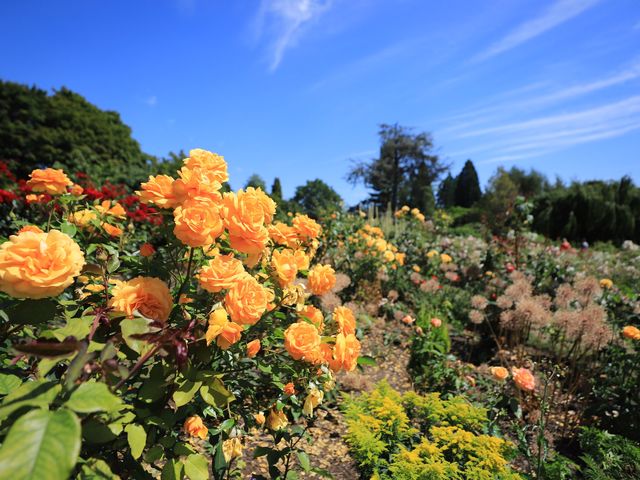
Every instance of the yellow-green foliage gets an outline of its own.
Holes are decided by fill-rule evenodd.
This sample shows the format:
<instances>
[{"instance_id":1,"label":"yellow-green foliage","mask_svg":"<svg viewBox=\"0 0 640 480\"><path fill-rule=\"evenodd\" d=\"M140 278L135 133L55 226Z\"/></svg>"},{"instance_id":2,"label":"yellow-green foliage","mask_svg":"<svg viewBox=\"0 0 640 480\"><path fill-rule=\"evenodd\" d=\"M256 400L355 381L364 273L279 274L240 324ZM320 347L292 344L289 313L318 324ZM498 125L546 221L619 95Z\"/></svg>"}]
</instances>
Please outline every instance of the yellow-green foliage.
<instances>
[{"instance_id":1,"label":"yellow-green foliage","mask_svg":"<svg viewBox=\"0 0 640 480\"><path fill-rule=\"evenodd\" d=\"M347 440L354 456L365 474L376 480L429 480L433 479L476 480L517 480L522 477L512 472L505 457L512 451L511 445L502 439L479 433L487 421L485 409L474 406L460 396L443 401L437 393L421 396L412 392L401 395L390 387L386 382L382 382L371 392L347 400L345 410L348 426Z\"/></svg>"}]
</instances>

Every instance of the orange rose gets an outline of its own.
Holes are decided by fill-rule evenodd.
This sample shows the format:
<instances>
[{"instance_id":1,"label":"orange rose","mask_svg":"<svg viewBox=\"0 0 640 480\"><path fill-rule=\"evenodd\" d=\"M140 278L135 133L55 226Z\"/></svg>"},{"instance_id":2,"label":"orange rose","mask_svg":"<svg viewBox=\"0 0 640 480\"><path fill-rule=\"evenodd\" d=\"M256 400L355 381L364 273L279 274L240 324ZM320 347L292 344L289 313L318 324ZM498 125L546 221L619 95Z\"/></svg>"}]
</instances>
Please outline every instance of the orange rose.
<instances>
[{"instance_id":1,"label":"orange rose","mask_svg":"<svg viewBox=\"0 0 640 480\"><path fill-rule=\"evenodd\" d=\"M114 206L111 206L111 202L109 200L105 200L99 205L94 208L103 215L107 215L116 217L121 219L126 218L126 212L122 206L117 202L116 202Z\"/></svg>"},{"instance_id":2,"label":"orange rose","mask_svg":"<svg viewBox=\"0 0 640 480\"><path fill-rule=\"evenodd\" d=\"M241 338L243 330L242 326L228 320L227 312L221 307L210 314L209 321L209 325L205 337L208 346L215 338L218 346L224 350L228 349L232 345L238 342Z\"/></svg>"},{"instance_id":3,"label":"orange rose","mask_svg":"<svg viewBox=\"0 0 640 480\"><path fill-rule=\"evenodd\" d=\"M279 284L283 288L293 283L298 273L298 267L294 252L289 249L284 249L282 250L274 250L272 255L271 264L274 270L276 278Z\"/></svg>"},{"instance_id":4,"label":"orange rose","mask_svg":"<svg viewBox=\"0 0 640 480\"><path fill-rule=\"evenodd\" d=\"M442 323L441 319L435 317L430 320L431 327L438 328L442 325Z\"/></svg>"},{"instance_id":5,"label":"orange rose","mask_svg":"<svg viewBox=\"0 0 640 480\"><path fill-rule=\"evenodd\" d=\"M40 228L34 225L29 225L22 227L17 233L19 234L24 232L43 233L44 233Z\"/></svg>"},{"instance_id":6,"label":"orange rose","mask_svg":"<svg viewBox=\"0 0 640 480\"><path fill-rule=\"evenodd\" d=\"M523 368L512 368L512 375L517 387L522 390L527 391L533 391L535 388L535 378L530 370Z\"/></svg>"},{"instance_id":7,"label":"orange rose","mask_svg":"<svg viewBox=\"0 0 640 480\"><path fill-rule=\"evenodd\" d=\"M85 263L84 255L79 246L68 236L57 230L52 230L47 233L27 231L11 236L9 240L0 245L0 289L13 297L20 298L32 298L36 299L57 296L67 288L80 273Z\"/></svg>"},{"instance_id":8,"label":"orange rose","mask_svg":"<svg viewBox=\"0 0 640 480\"><path fill-rule=\"evenodd\" d=\"M320 350L321 338L316 327L312 324L300 321L289 326L284 332L285 348L294 360L303 360L312 363L319 363L322 359Z\"/></svg>"},{"instance_id":9,"label":"orange rose","mask_svg":"<svg viewBox=\"0 0 640 480\"><path fill-rule=\"evenodd\" d=\"M353 371L357 365L357 360L360 354L361 346L355 335L351 334L346 335L342 333L338 333L336 337L335 346L331 349L325 349L325 359L328 363L330 368L335 372L340 370Z\"/></svg>"},{"instance_id":10,"label":"orange rose","mask_svg":"<svg viewBox=\"0 0 640 480\"><path fill-rule=\"evenodd\" d=\"M122 229L116 226L111 225L105 222L104 221L101 225L102 227L108 235L114 237L118 237L122 235L123 231Z\"/></svg>"},{"instance_id":11,"label":"orange rose","mask_svg":"<svg viewBox=\"0 0 640 480\"><path fill-rule=\"evenodd\" d=\"M225 297L224 302L226 308L233 321L242 324L255 324L263 315L271 298L271 293L254 278L248 274L240 279L230 288Z\"/></svg>"},{"instance_id":12,"label":"orange rose","mask_svg":"<svg viewBox=\"0 0 640 480\"><path fill-rule=\"evenodd\" d=\"M640 329L634 326L629 325L624 327L622 331L622 335L626 338L634 340L640 340Z\"/></svg>"},{"instance_id":13,"label":"orange rose","mask_svg":"<svg viewBox=\"0 0 640 480\"><path fill-rule=\"evenodd\" d=\"M297 264L298 270L307 270L309 269L310 261L310 256L306 254L303 250L295 250L294 254L295 260Z\"/></svg>"},{"instance_id":14,"label":"orange rose","mask_svg":"<svg viewBox=\"0 0 640 480\"><path fill-rule=\"evenodd\" d=\"M165 322L168 318L173 307L173 303L170 291L166 283L158 278L140 276L128 281L118 281L112 291L112 297L109 304L115 310L123 313L128 317L133 317L135 311L137 311L145 317L158 321Z\"/></svg>"},{"instance_id":15,"label":"orange rose","mask_svg":"<svg viewBox=\"0 0 640 480\"><path fill-rule=\"evenodd\" d=\"M322 312L317 308L311 305L306 305L303 309L298 312L298 315L301 320L305 320L306 319L310 321L315 325L319 332L322 332L324 329L324 318Z\"/></svg>"},{"instance_id":16,"label":"orange rose","mask_svg":"<svg viewBox=\"0 0 640 480\"><path fill-rule=\"evenodd\" d=\"M190 150L188 158L183 161L184 165L190 169L201 169L205 171L207 176L213 181L221 183L228 181L229 177L227 164L223 156L217 154L200 148Z\"/></svg>"},{"instance_id":17,"label":"orange rose","mask_svg":"<svg viewBox=\"0 0 640 480\"><path fill-rule=\"evenodd\" d=\"M188 199L207 198L217 201L220 196L219 192L223 182L228 180L227 165L222 157L211 152L199 149L190 150L190 157L184 160L184 166L177 172L180 178L174 181L173 186L173 193L180 204Z\"/></svg>"},{"instance_id":18,"label":"orange rose","mask_svg":"<svg viewBox=\"0 0 640 480\"><path fill-rule=\"evenodd\" d=\"M34 192L43 192L52 195L60 195L66 193L66 187L73 184L63 171L63 170L49 168L33 170L30 176L30 180L27 181L27 185L31 187Z\"/></svg>"},{"instance_id":19,"label":"orange rose","mask_svg":"<svg viewBox=\"0 0 640 480\"><path fill-rule=\"evenodd\" d=\"M25 199L28 204L37 203L45 203L50 197L44 194L37 195L35 194L26 194Z\"/></svg>"},{"instance_id":20,"label":"orange rose","mask_svg":"<svg viewBox=\"0 0 640 480\"><path fill-rule=\"evenodd\" d=\"M140 250L140 255L144 257L149 257L153 255L156 251L156 250L152 244L145 242L140 247L139 252Z\"/></svg>"},{"instance_id":21,"label":"orange rose","mask_svg":"<svg viewBox=\"0 0 640 480\"><path fill-rule=\"evenodd\" d=\"M501 381L504 381L509 375L509 373L507 369L503 367L490 367L490 372L494 379Z\"/></svg>"},{"instance_id":22,"label":"orange rose","mask_svg":"<svg viewBox=\"0 0 640 480\"><path fill-rule=\"evenodd\" d=\"M261 426L265 424L266 419L264 413L260 412L259 412L255 414L254 413L254 418L257 424Z\"/></svg>"},{"instance_id":23,"label":"orange rose","mask_svg":"<svg viewBox=\"0 0 640 480\"><path fill-rule=\"evenodd\" d=\"M224 226L220 216L218 206L212 200L204 198L188 200L174 210L174 219L175 223L174 232L175 236L183 243L191 247L203 247L213 244L216 238L223 232Z\"/></svg>"},{"instance_id":24,"label":"orange rose","mask_svg":"<svg viewBox=\"0 0 640 480\"><path fill-rule=\"evenodd\" d=\"M295 387L293 383L292 382L288 382L283 388L283 392L287 395L291 395L290 396L295 394Z\"/></svg>"},{"instance_id":25,"label":"orange rose","mask_svg":"<svg viewBox=\"0 0 640 480\"><path fill-rule=\"evenodd\" d=\"M150 176L148 181L141 184L141 191L137 191L136 194L140 197L140 201L145 204L153 204L160 208L174 208L178 203L175 195L173 191L173 187L174 179L167 175L158 175L156 176Z\"/></svg>"},{"instance_id":26,"label":"orange rose","mask_svg":"<svg viewBox=\"0 0 640 480\"><path fill-rule=\"evenodd\" d=\"M347 307L339 306L334 309L333 314L333 319L338 323L339 332L346 335L351 334L355 334L356 320L352 310Z\"/></svg>"},{"instance_id":27,"label":"orange rose","mask_svg":"<svg viewBox=\"0 0 640 480\"><path fill-rule=\"evenodd\" d=\"M204 440L208 434L208 428L204 424L202 420L197 414L186 419L183 428L186 433L191 436L198 437Z\"/></svg>"},{"instance_id":28,"label":"orange rose","mask_svg":"<svg viewBox=\"0 0 640 480\"><path fill-rule=\"evenodd\" d=\"M222 290L231 288L237 282L248 275L241 261L235 258L232 253L227 255L218 255L202 268L197 276L196 276L201 286L206 290L212 293L216 293Z\"/></svg>"},{"instance_id":29,"label":"orange rose","mask_svg":"<svg viewBox=\"0 0 640 480\"><path fill-rule=\"evenodd\" d=\"M336 282L335 271L330 265L322 265L318 264L309 271L308 278L308 285L311 292L316 295L322 295L328 293L334 286Z\"/></svg>"},{"instance_id":30,"label":"orange rose","mask_svg":"<svg viewBox=\"0 0 640 480\"><path fill-rule=\"evenodd\" d=\"M276 204L261 188L247 187L244 193L244 197L251 197L255 198L255 201L262 211L263 215L263 223L267 225L271 224L276 211Z\"/></svg>"},{"instance_id":31,"label":"orange rose","mask_svg":"<svg viewBox=\"0 0 640 480\"><path fill-rule=\"evenodd\" d=\"M292 248L298 245L298 237L296 229L284 223L280 222L276 222L268 227L268 232L271 239L277 244L286 246Z\"/></svg>"},{"instance_id":32,"label":"orange rose","mask_svg":"<svg viewBox=\"0 0 640 480\"><path fill-rule=\"evenodd\" d=\"M411 315L407 314L402 318L402 322L407 325L412 325L415 321L415 317L414 319Z\"/></svg>"},{"instance_id":33,"label":"orange rose","mask_svg":"<svg viewBox=\"0 0 640 480\"><path fill-rule=\"evenodd\" d=\"M247 344L247 355L249 358L253 358L257 355L261 348L261 343L259 339L255 339Z\"/></svg>"},{"instance_id":34,"label":"orange rose","mask_svg":"<svg viewBox=\"0 0 640 480\"><path fill-rule=\"evenodd\" d=\"M293 226L297 233L299 237L307 239L315 239L321 234L322 230L321 226L317 222L306 215L297 215L292 219Z\"/></svg>"},{"instance_id":35,"label":"orange rose","mask_svg":"<svg viewBox=\"0 0 640 480\"><path fill-rule=\"evenodd\" d=\"M247 191L239 190L237 194L230 192L224 194L222 212L226 228L229 230L229 240L232 248L244 253L253 254L260 253L265 247L268 240L268 232L265 226L265 212L264 207L259 196L255 194L255 190L251 191Z\"/></svg>"},{"instance_id":36,"label":"orange rose","mask_svg":"<svg viewBox=\"0 0 640 480\"><path fill-rule=\"evenodd\" d=\"M69 192L70 194L75 196L79 196L83 194L84 190L80 185L75 184L70 187Z\"/></svg>"}]
</instances>

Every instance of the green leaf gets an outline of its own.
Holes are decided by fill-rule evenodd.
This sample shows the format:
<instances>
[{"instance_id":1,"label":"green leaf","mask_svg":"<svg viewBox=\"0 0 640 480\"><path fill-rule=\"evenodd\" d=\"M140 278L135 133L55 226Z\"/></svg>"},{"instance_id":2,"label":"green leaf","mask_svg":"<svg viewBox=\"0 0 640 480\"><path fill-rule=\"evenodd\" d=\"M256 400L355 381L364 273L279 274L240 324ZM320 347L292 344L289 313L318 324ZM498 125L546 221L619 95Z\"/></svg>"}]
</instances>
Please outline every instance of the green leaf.
<instances>
[{"instance_id":1,"label":"green leaf","mask_svg":"<svg viewBox=\"0 0 640 480\"><path fill-rule=\"evenodd\" d=\"M148 333L154 330L150 326L151 320L139 317L134 317L136 318L124 319L120 324L123 338L128 347L137 353L142 355L149 351L153 346L146 341L133 338L130 335Z\"/></svg>"},{"instance_id":2,"label":"green leaf","mask_svg":"<svg viewBox=\"0 0 640 480\"><path fill-rule=\"evenodd\" d=\"M144 459L146 462L151 464L162 458L164 451L163 447L160 445L154 445L148 449L144 456Z\"/></svg>"},{"instance_id":3,"label":"green leaf","mask_svg":"<svg viewBox=\"0 0 640 480\"><path fill-rule=\"evenodd\" d=\"M60 231L65 234L71 237L75 236L77 229L75 225L71 223L65 221L60 224Z\"/></svg>"},{"instance_id":4,"label":"green leaf","mask_svg":"<svg viewBox=\"0 0 640 480\"><path fill-rule=\"evenodd\" d=\"M62 341L69 336L74 337L77 339L83 339L89 334L94 318L93 316L85 316L77 318L68 318L65 326L51 331L52 335L59 341Z\"/></svg>"},{"instance_id":5,"label":"green leaf","mask_svg":"<svg viewBox=\"0 0 640 480\"><path fill-rule=\"evenodd\" d=\"M82 468L76 480L120 480L120 476L113 473L109 466L105 461L100 459L90 458L82 465Z\"/></svg>"},{"instance_id":6,"label":"green leaf","mask_svg":"<svg viewBox=\"0 0 640 480\"><path fill-rule=\"evenodd\" d=\"M61 390L61 386L53 382L38 380L25 382L5 397L0 406L0 420L4 419L20 408L27 406L38 407L47 407L56 397Z\"/></svg>"},{"instance_id":7,"label":"green leaf","mask_svg":"<svg viewBox=\"0 0 640 480\"><path fill-rule=\"evenodd\" d=\"M187 380L174 392L172 397L176 405L176 407L180 407L190 402L202 384L202 382L194 382Z\"/></svg>"},{"instance_id":8,"label":"green leaf","mask_svg":"<svg viewBox=\"0 0 640 480\"><path fill-rule=\"evenodd\" d=\"M207 480L210 478L209 475L208 463L207 459L204 455L198 454L193 454L188 456L184 462L184 468L186 474L190 480Z\"/></svg>"},{"instance_id":9,"label":"green leaf","mask_svg":"<svg viewBox=\"0 0 640 480\"><path fill-rule=\"evenodd\" d=\"M181 480L183 477L183 464L179 460L173 459L168 459L162 471L161 476L161 480Z\"/></svg>"},{"instance_id":10,"label":"green leaf","mask_svg":"<svg viewBox=\"0 0 640 480\"><path fill-rule=\"evenodd\" d=\"M80 413L90 413L102 411L113 411L120 410L123 406L121 399L110 392L106 384L95 382L88 382L82 384L74 391L69 399L65 404L66 407Z\"/></svg>"},{"instance_id":11,"label":"green leaf","mask_svg":"<svg viewBox=\"0 0 640 480\"><path fill-rule=\"evenodd\" d=\"M6 395L10 393L15 389L20 386L22 382L21 382L20 378L14 375L8 374L0 374L0 395Z\"/></svg>"},{"instance_id":12,"label":"green leaf","mask_svg":"<svg viewBox=\"0 0 640 480\"><path fill-rule=\"evenodd\" d=\"M225 388L223 383L220 379L216 377L211 382L209 385L209 393L213 396L215 401L215 405L219 407L226 407L230 403L235 400L235 396L229 391Z\"/></svg>"},{"instance_id":13,"label":"green leaf","mask_svg":"<svg viewBox=\"0 0 640 480\"><path fill-rule=\"evenodd\" d=\"M134 424L130 424L125 427L125 431L127 434L127 439L131 450L131 454L134 459L138 459L141 455L144 449L146 442L147 435L143 427L139 425Z\"/></svg>"},{"instance_id":14,"label":"green leaf","mask_svg":"<svg viewBox=\"0 0 640 480\"><path fill-rule=\"evenodd\" d=\"M376 366L376 362L374 358L369 356L359 356L357 360L357 364L363 366Z\"/></svg>"},{"instance_id":15,"label":"green leaf","mask_svg":"<svg viewBox=\"0 0 640 480\"><path fill-rule=\"evenodd\" d=\"M310 458L309 457L306 452L302 451L298 451L297 454L298 460L300 464L300 465L305 472L309 472L311 468Z\"/></svg>"},{"instance_id":16,"label":"green leaf","mask_svg":"<svg viewBox=\"0 0 640 480\"><path fill-rule=\"evenodd\" d=\"M77 461L81 444L81 428L79 419L73 412L64 409L53 412L39 409L34 410L19 418L11 428L0 450L0 472L10 473L10 477L4 477L14 480L67 480Z\"/></svg>"},{"instance_id":17,"label":"green leaf","mask_svg":"<svg viewBox=\"0 0 640 480\"><path fill-rule=\"evenodd\" d=\"M49 323L55 317L57 303L49 299L35 300L28 299L20 302L10 308L5 310L10 319L11 323L16 324L34 325L42 323Z\"/></svg>"}]
</instances>

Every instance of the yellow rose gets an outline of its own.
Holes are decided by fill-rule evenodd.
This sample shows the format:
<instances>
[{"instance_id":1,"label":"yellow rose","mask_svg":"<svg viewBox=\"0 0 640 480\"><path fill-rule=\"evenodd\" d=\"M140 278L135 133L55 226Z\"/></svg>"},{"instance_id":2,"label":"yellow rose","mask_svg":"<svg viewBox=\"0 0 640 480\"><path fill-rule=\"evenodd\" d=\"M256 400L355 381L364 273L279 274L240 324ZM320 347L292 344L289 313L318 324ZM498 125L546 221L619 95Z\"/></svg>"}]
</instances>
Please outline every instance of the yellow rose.
<instances>
[{"instance_id":1,"label":"yellow rose","mask_svg":"<svg viewBox=\"0 0 640 480\"><path fill-rule=\"evenodd\" d=\"M202 247L210 245L214 243L216 238L223 232L224 226L220 216L217 204L208 198L189 199L174 210L174 219L175 223L174 232L175 236L183 243L191 247Z\"/></svg>"},{"instance_id":2,"label":"yellow rose","mask_svg":"<svg viewBox=\"0 0 640 480\"><path fill-rule=\"evenodd\" d=\"M292 219L293 227L296 231L299 237L306 239L315 239L321 234L322 230L321 226L317 222L306 215L298 215Z\"/></svg>"},{"instance_id":3,"label":"yellow rose","mask_svg":"<svg viewBox=\"0 0 640 480\"><path fill-rule=\"evenodd\" d=\"M313 410L319 406L322 402L324 396L324 392L316 388L312 388L311 390L305 399L303 406L303 413L307 416L313 416Z\"/></svg>"},{"instance_id":4,"label":"yellow rose","mask_svg":"<svg viewBox=\"0 0 640 480\"><path fill-rule=\"evenodd\" d=\"M278 282L281 287L285 287L292 284L296 277L298 272L298 267L294 252L288 249L284 249L282 250L274 250L272 255L271 264L274 270L275 275Z\"/></svg>"},{"instance_id":5,"label":"yellow rose","mask_svg":"<svg viewBox=\"0 0 640 480\"><path fill-rule=\"evenodd\" d=\"M137 311L145 317L162 322L166 322L173 307L173 302L169 288L165 282L157 278L140 276L128 281L118 281L112 291L112 297L109 304L114 310L124 313L128 317L133 317L135 311Z\"/></svg>"},{"instance_id":6,"label":"yellow rose","mask_svg":"<svg viewBox=\"0 0 640 480\"><path fill-rule=\"evenodd\" d=\"M309 271L308 278L308 285L311 292L315 295L322 295L328 293L335 286L336 280L334 269L329 265L322 265L318 264Z\"/></svg>"},{"instance_id":7,"label":"yellow rose","mask_svg":"<svg viewBox=\"0 0 640 480\"><path fill-rule=\"evenodd\" d=\"M160 208L174 208L178 203L173 190L174 179L167 175L159 175L155 176L150 176L148 181L141 184L141 190L136 192L139 197L141 202L145 204L153 204Z\"/></svg>"},{"instance_id":8,"label":"yellow rose","mask_svg":"<svg viewBox=\"0 0 640 480\"><path fill-rule=\"evenodd\" d=\"M319 363L322 359L320 350L321 338L315 325L302 321L291 325L284 331L285 348L294 360L303 360L309 363Z\"/></svg>"},{"instance_id":9,"label":"yellow rose","mask_svg":"<svg viewBox=\"0 0 640 480\"><path fill-rule=\"evenodd\" d=\"M69 222L81 228L90 228L92 221L97 219L97 216L95 212L89 209L84 209L71 213L68 218Z\"/></svg>"},{"instance_id":10,"label":"yellow rose","mask_svg":"<svg viewBox=\"0 0 640 480\"><path fill-rule=\"evenodd\" d=\"M271 301L271 293L264 287L253 277L248 275L238 280L230 289L225 296L224 303L226 308L232 320L240 324L248 324L253 325L260 319L267 308L267 304Z\"/></svg>"},{"instance_id":11,"label":"yellow rose","mask_svg":"<svg viewBox=\"0 0 640 480\"><path fill-rule=\"evenodd\" d=\"M68 235L56 230L52 230L48 233L27 231L12 236L0 246L0 289L15 298L32 298L36 299L57 296L67 288L80 273L85 263L84 255L79 246Z\"/></svg>"},{"instance_id":12,"label":"yellow rose","mask_svg":"<svg viewBox=\"0 0 640 480\"><path fill-rule=\"evenodd\" d=\"M490 367L490 372L494 379L501 381L504 381L509 375L509 373L507 369L503 367Z\"/></svg>"},{"instance_id":13,"label":"yellow rose","mask_svg":"<svg viewBox=\"0 0 640 480\"><path fill-rule=\"evenodd\" d=\"M126 218L126 212L122 206L117 202L112 206L110 200L105 200L99 205L94 208L103 215L114 216L114 217L122 219Z\"/></svg>"},{"instance_id":14,"label":"yellow rose","mask_svg":"<svg viewBox=\"0 0 640 480\"><path fill-rule=\"evenodd\" d=\"M239 438L235 437L224 441L222 447L224 457L227 463L231 462L233 459L242 457L243 446Z\"/></svg>"},{"instance_id":15,"label":"yellow rose","mask_svg":"<svg viewBox=\"0 0 640 480\"><path fill-rule=\"evenodd\" d=\"M275 409L272 409L269 414L266 421L267 423L267 427L272 430L276 431L280 430L284 428L288 425L288 420L286 415L284 411L280 411Z\"/></svg>"},{"instance_id":16,"label":"yellow rose","mask_svg":"<svg viewBox=\"0 0 640 480\"><path fill-rule=\"evenodd\" d=\"M333 314L333 318L338 325L340 333L349 334L354 334L356 326L356 320L352 310L347 307L339 306L334 309Z\"/></svg>"},{"instance_id":17,"label":"yellow rose","mask_svg":"<svg viewBox=\"0 0 640 480\"><path fill-rule=\"evenodd\" d=\"M188 199L208 198L217 201L220 196L219 192L223 182L228 180L227 167L226 163L222 157L211 152L199 149L190 150L190 157L184 160L184 165L178 172L179 178L173 182L173 193L180 204Z\"/></svg>"},{"instance_id":18,"label":"yellow rose","mask_svg":"<svg viewBox=\"0 0 640 480\"><path fill-rule=\"evenodd\" d=\"M433 258L433 257L438 255L438 252L435 250L431 250L427 253L427 257L429 258Z\"/></svg>"},{"instance_id":19,"label":"yellow rose","mask_svg":"<svg viewBox=\"0 0 640 480\"><path fill-rule=\"evenodd\" d=\"M73 184L63 171L63 170L49 168L33 170L30 175L30 180L27 181L27 185L30 186L33 192L41 193L42 192L51 195L60 195L66 193L66 187Z\"/></svg>"},{"instance_id":20,"label":"yellow rose","mask_svg":"<svg viewBox=\"0 0 640 480\"><path fill-rule=\"evenodd\" d=\"M607 278L602 278L599 283L601 287L601 288L608 289L612 288L613 286L613 282L612 280Z\"/></svg>"},{"instance_id":21,"label":"yellow rose","mask_svg":"<svg viewBox=\"0 0 640 480\"><path fill-rule=\"evenodd\" d=\"M452 257L449 255L445 253L440 254L440 256L442 263L449 263L452 261Z\"/></svg>"},{"instance_id":22,"label":"yellow rose","mask_svg":"<svg viewBox=\"0 0 640 480\"><path fill-rule=\"evenodd\" d=\"M203 266L198 275L196 276L201 286L206 290L212 293L216 293L222 290L231 288L237 282L244 277L248 275L241 261L237 259L231 254L225 255L218 255Z\"/></svg>"},{"instance_id":23,"label":"yellow rose","mask_svg":"<svg viewBox=\"0 0 640 480\"><path fill-rule=\"evenodd\" d=\"M204 440L208 434L208 429L204 424L202 420L198 415L194 415L186 419L186 420L183 426L184 431L189 435L198 437Z\"/></svg>"},{"instance_id":24,"label":"yellow rose","mask_svg":"<svg viewBox=\"0 0 640 480\"><path fill-rule=\"evenodd\" d=\"M118 237L122 235L123 231L122 229L116 226L111 225L105 222L104 221L101 225L102 227L109 236L114 237Z\"/></svg>"}]
</instances>

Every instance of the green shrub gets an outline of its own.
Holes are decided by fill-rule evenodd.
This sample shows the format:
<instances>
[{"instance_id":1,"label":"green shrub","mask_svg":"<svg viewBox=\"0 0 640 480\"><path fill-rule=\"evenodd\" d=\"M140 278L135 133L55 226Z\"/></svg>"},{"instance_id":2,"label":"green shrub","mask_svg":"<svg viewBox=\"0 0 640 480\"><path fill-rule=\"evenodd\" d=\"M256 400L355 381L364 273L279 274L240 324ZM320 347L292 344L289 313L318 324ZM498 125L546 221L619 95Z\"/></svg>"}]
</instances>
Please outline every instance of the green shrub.
<instances>
[{"instance_id":1,"label":"green shrub","mask_svg":"<svg viewBox=\"0 0 640 480\"><path fill-rule=\"evenodd\" d=\"M640 446L622 436L611 434L605 431L593 428L584 428L580 436L580 444L584 454L581 458L585 464L583 471L584 477L589 480L630 480L640 478Z\"/></svg>"},{"instance_id":2,"label":"green shrub","mask_svg":"<svg viewBox=\"0 0 640 480\"><path fill-rule=\"evenodd\" d=\"M480 433L487 423L486 410L474 406L460 396L443 401L437 392L421 396L412 392L401 395L383 381L370 393L363 394L358 397L348 397L344 408L348 426L347 440L354 458L359 465L364 476L379 480L394 479L406 480L441 479L514 480L522 478L509 467L507 458L513 451L512 445L503 439Z\"/></svg>"}]
</instances>

